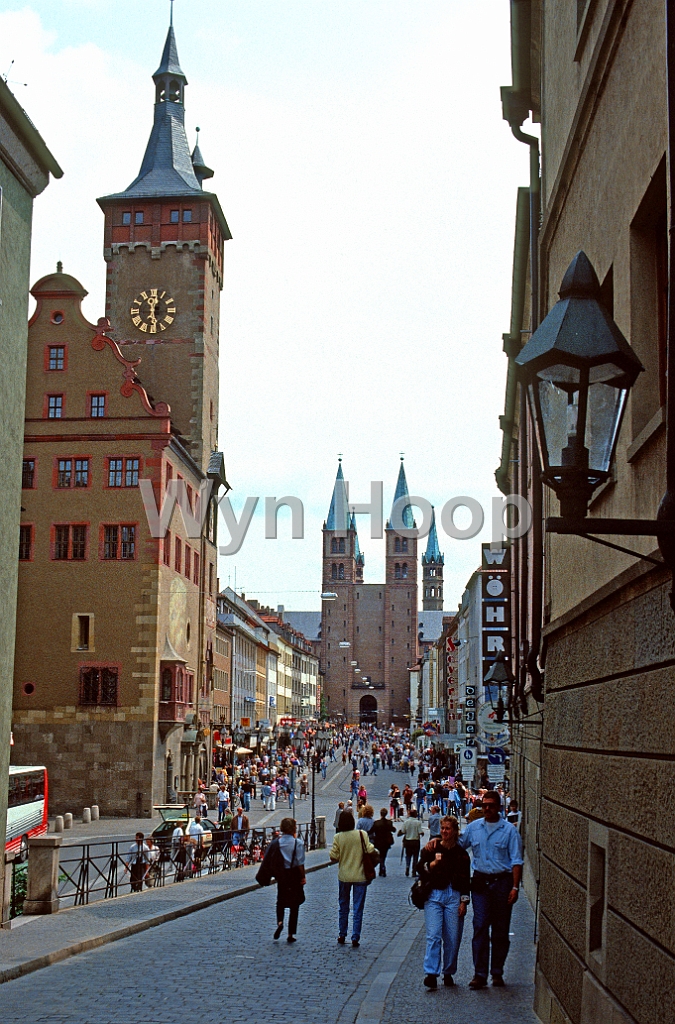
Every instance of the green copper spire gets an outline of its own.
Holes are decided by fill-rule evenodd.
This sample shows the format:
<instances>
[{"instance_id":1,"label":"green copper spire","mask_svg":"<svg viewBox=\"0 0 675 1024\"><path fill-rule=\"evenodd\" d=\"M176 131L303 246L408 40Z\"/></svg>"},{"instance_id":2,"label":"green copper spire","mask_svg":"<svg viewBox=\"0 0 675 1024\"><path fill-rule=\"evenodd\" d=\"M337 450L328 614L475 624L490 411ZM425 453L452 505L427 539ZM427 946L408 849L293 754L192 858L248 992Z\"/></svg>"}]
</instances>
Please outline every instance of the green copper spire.
<instances>
[{"instance_id":1,"label":"green copper spire","mask_svg":"<svg viewBox=\"0 0 675 1024\"><path fill-rule=\"evenodd\" d=\"M350 520L347 490L342 470L341 459L340 459L328 516L325 527L327 530L342 531L346 533L350 526Z\"/></svg>"},{"instance_id":2,"label":"green copper spire","mask_svg":"<svg viewBox=\"0 0 675 1024\"><path fill-rule=\"evenodd\" d=\"M435 511L432 507L432 520L426 550L422 558L422 565L432 563L437 564L444 564L444 557L439 548L436 525L435 515Z\"/></svg>"},{"instance_id":3,"label":"green copper spire","mask_svg":"<svg viewBox=\"0 0 675 1024\"><path fill-rule=\"evenodd\" d=\"M403 457L401 457L400 466L392 509L392 519L393 517L393 509L399 499L409 497L408 487L404 468ZM412 506L408 503L402 509L397 518L399 525L402 519L403 526L407 529L412 529L415 525Z\"/></svg>"}]
</instances>

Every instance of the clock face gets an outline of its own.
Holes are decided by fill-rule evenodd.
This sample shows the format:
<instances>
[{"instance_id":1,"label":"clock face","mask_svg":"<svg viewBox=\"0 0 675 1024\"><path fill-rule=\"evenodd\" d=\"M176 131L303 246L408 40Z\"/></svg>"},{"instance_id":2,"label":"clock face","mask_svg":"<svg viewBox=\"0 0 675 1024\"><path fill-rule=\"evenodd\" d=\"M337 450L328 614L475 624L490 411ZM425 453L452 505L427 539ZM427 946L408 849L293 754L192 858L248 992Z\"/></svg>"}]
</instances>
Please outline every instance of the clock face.
<instances>
[{"instance_id":1,"label":"clock face","mask_svg":"<svg viewBox=\"0 0 675 1024\"><path fill-rule=\"evenodd\" d=\"M134 324L141 332L155 334L162 332L174 321L177 312L174 299L168 292L159 288L153 288L140 292L133 302L130 309L130 315Z\"/></svg>"}]
</instances>

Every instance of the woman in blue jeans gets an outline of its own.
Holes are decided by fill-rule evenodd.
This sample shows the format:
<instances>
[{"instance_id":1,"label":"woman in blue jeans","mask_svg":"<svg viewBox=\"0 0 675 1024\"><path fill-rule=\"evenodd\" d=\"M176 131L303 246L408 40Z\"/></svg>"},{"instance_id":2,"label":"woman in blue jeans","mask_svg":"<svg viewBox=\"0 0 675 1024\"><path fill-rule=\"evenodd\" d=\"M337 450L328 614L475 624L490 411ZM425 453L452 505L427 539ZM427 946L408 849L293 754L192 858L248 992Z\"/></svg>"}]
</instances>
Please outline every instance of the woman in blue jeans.
<instances>
[{"instance_id":1,"label":"woman in blue jeans","mask_svg":"<svg viewBox=\"0 0 675 1024\"><path fill-rule=\"evenodd\" d=\"M454 985L453 975L456 971L458 954L470 892L470 859L466 851L458 846L459 826L457 818L446 816L441 821L441 838L430 841L422 851L418 872L421 882L431 887L430 894L425 903L426 951L424 962L424 985L431 990L436 990L438 977L442 972L446 988Z\"/></svg>"},{"instance_id":2,"label":"woman in blue jeans","mask_svg":"<svg viewBox=\"0 0 675 1024\"><path fill-rule=\"evenodd\" d=\"M338 874L339 896L339 923L338 944L344 945L347 937L350 900L353 894L352 947L360 946L361 927L367 887L367 883L363 865L363 853L367 852L376 859L378 855L366 832L355 828L354 816L350 811L342 811L339 818L337 831L330 852L330 861L339 863Z\"/></svg>"}]
</instances>

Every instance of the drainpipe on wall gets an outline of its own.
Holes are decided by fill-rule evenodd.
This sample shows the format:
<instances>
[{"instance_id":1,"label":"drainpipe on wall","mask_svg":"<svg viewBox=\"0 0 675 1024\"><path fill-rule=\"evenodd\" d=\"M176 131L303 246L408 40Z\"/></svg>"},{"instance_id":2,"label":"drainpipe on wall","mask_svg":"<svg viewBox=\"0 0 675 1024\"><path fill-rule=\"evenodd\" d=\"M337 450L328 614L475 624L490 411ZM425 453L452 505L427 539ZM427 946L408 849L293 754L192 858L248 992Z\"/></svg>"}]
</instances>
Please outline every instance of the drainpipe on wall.
<instances>
[{"instance_id":1,"label":"drainpipe on wall","mask_svg":"<svg viewBox=\"0 0 675 1024\"><path fill-rule=\"evenodd\" d=\"M665 7L667 105L667 144L669 223L668 268L667 359L666 442L666 491L658 508L657 519L675 520L675 71L675 0L666 0ZM658 536L659 546L666 562L672 564L675 559L675 538L669 531ZM671 605L675 611L675 588L670 595Z\"/></svg>"},{"instance_id":2,"label":"drainpipe on wall","mask_svg":"<svg viewBox=\"0 0 675 1024\"><path fill-rule=\"evenodd\" d=\"M522 125L529 115L531 107L531 5L530 0L511 0L511 30L512 86L501 89L503 113L515 138L530 148L529 223L531 298L531 333L539 326L540 302L539 269L540 173L539 139L523 132ZM543 500L541 474L536 446L533 446L532 524L532 563L531 568L532 590L532 637L526 659L527 670L532 680L532 696L540 703L543 699L543 680L539 665L543 611ZM524 422L522 422L519 443L519 457L522 463L524 456ZM521 404L521 414L526 408L526 402Z\"/></svg>"}]
</instances>

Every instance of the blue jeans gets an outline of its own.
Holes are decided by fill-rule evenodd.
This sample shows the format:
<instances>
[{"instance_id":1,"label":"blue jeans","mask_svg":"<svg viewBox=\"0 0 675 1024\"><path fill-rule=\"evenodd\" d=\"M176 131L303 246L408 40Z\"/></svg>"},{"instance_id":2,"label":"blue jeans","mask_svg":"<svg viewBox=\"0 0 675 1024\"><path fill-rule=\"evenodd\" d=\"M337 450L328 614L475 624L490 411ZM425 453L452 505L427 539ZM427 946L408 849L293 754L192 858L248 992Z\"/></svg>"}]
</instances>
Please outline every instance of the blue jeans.
<instances>
[{"instance_id":1,"label":"blue jeans","mask_svg":"<svg viewBox=\"0 0 675 1024\"><path fill-rule=\"evenodd\" d=\"M458 953L463 931L464 917L459 918L460 893L449 887L444 890L433 890L424 907L426 934L426 952L424 962L424 970L426 975L452 975L456 972ZM441 945L443 949L443 956L441 961Z\"/></svg>"},{"instance_id":2,"label":"blue jeans","mask_svg":"<svg viewBox=\"0 0 675 1024\"><path fill-rule=\"evenodd\" d=\"M362 920L367 888L367 883L350 883L339 881L339 937L346 937L348 929L348 923L351 891L353 888L353 905L352 940L360 940Z\"/></svg>"},{"instance_id":3,"label":"blue jeans","mask_svg":"<svg viewBox=\"0 0 675 1024\"><path fill-rule=\"evenodd\" d=\"M472 892L474 930L472 946L475 974L486 979L489 972L493 977L502 976L505 962L509 948L509 932L512 907L508 902L508 896L513 885L511 872L492 880L484 892Z\"/></svg>"},{"instance_id":4,"label":"blue jeans","mask_svg":"<svg viewBox=\"0 0 675 1024\"><path fill-rule=\"evenodd\" d=\"M251 806L251 800L250 793L243 793L243 806L245 811L249 813Z\"/></svg>"}]
</instances>

